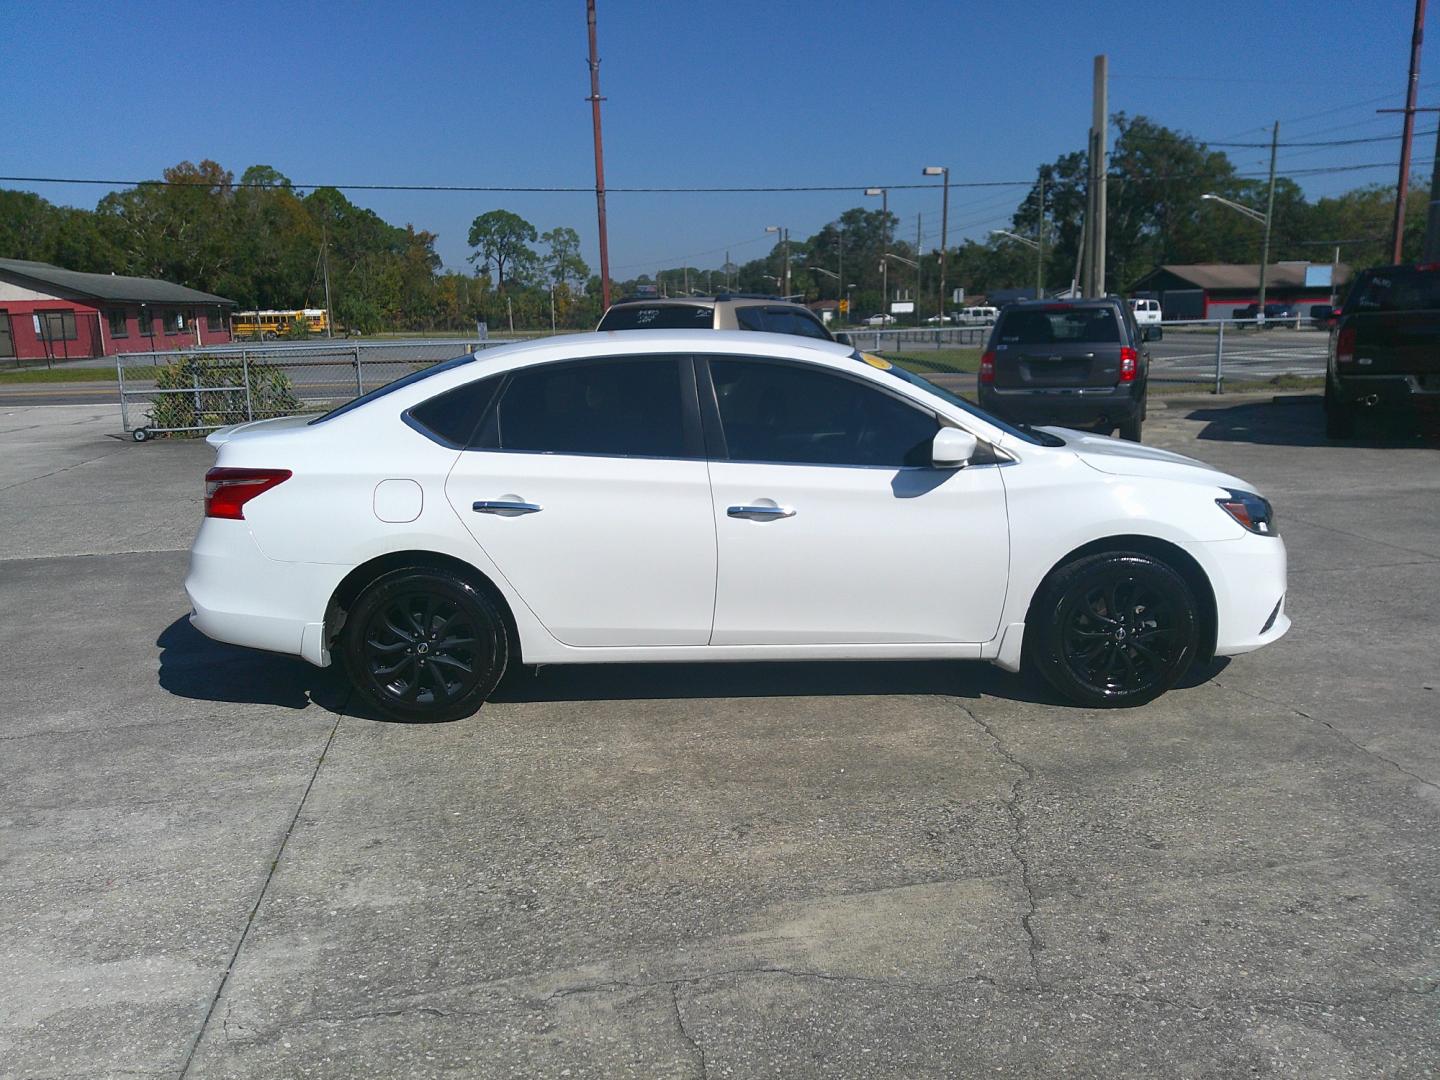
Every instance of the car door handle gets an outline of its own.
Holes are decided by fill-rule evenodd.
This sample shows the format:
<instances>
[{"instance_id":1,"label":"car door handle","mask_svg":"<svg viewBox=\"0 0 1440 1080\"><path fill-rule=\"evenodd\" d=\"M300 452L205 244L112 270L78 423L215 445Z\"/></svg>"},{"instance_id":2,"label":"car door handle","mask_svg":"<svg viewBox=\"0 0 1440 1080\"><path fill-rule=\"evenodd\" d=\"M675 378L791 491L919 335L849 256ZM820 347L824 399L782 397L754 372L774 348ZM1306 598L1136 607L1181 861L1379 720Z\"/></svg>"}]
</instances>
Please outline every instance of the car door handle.
<instances>
[{"instance_id":1,"label":"car door handle","mask_svg":"<svg viewBox=\"0 0 1440 1080\"><path fill-rule=\"evenodd\" d=\"M771 505L736 505L728 507L727 514L731 517L753 520L768 520L793 517L797 513L793 508Z\"/></svg>"},{"instance_id":2,"label":"car door handle","mask_svg":"<svg viewBox=\"0 0 1440 1080\"><path fill-rule=\"evenodd\" d=\"M540 512L543 508L537 504L519 501L487 500L483 501L475 501L472 506L472 510L477 513L521 515Z\"/></svg>"}]
</instances>

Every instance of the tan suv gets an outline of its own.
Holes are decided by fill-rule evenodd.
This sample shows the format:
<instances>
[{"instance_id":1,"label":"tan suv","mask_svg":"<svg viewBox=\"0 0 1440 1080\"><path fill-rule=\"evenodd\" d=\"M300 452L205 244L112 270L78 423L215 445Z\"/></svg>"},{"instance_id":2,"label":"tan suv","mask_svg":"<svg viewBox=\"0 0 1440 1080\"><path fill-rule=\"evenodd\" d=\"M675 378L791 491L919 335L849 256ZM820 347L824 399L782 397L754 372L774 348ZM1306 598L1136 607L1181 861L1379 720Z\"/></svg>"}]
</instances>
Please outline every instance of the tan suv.
<instances>
[{"instance_id":1,"label":"tan suv","mask_svg":"<svg viewBox=\"0 0 1440 1080\"><path fill-rule=\"evenodd\" d=\"M808 308L776 298L723 294L712 297L622 300L610 307L597 327L598 331L649 329L713 329L746 330L796 335L825 340L838 340Z\"/></svg>"}]
</instances>

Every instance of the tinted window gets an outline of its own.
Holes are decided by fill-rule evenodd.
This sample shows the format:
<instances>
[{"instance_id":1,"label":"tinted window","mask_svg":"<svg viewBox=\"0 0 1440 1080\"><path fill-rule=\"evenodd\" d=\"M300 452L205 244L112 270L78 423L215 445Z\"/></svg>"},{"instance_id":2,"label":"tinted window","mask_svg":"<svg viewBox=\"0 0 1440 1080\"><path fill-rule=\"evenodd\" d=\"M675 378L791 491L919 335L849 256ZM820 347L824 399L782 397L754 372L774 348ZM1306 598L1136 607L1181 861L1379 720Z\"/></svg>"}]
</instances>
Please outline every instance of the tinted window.
<instances>
[{"instance_id":1,"label":"tinted window","mask_svg":"<svg viewBox=\"0 0 1440 1080\"><path fill-rule=\"evenodd\" d=\"M1346 306L1347 311L1371 312L1376 311L1431 310L1440 309L1440 273L1408 270L1387 270L1363 274L1356 283Z\"/></svg>"},{"instance_id":2,"label":"tinted window","mask_svg":"<svg viewBox=\"0 0 1440 1080\"><path fill-rule=\"evenodd\" d=\"M1116 343L1120 342L1119 329L1114 310L1110 306L1085 308L1068 308L1053 310L1031 309L1011 309L1004 313L997 331L997 340L1007 344L1034 345L1073 342L1100 343Z\"/></svg>"},{"instance_id":3,"label":"tinted window","mask_svg":"<svg viewBox=\"0 0 1440 1080\"><path fill-rule=\"evenodd\" d=\"M498 376L472 382L438 395L411 408L405 416L410 422L441 443L456 448L469 446L474 433L501 382Z\"/></svg>"},{"instance_id":4,"label":"tinted window","mask_svg":"<svg viewBox=\"0 0 1440 1080\"><path fill-rule=\"evenodd\" d=\"M899 401L856 380L818 370L783 364L738 360L710 360L710 367L730 460L807 464L890 467L931 465L931 443L939 426L934 416Z\"/></svg>"},{"instance_id":5,"label":"tinted window","mask_svg":"<svg viewBox=\"0 0 1440 1080\"><path fill-rule=\"evenodd\" d=\"M481 448L544 453L658 457L685 457L678 361L672 356L545 365L514 372L482 429L476 445Z\"/></svg>"},{"instance_id":6,"label":"tinted window","mask_svg":"<svg viewBox=\"0 0 1440 1080\"><path fill-rule=\"evenodd\" d=\"M736 312L737 323L742 329L810 337L825 340L832 340L830 335L819 322L807 313L786 307L737 307Z\"/></svg>"},{"instance_id":7,"label":"tinted window","mask_svg":"<svg viewBox=\"0 0 1440 1080\"><path fill-rule=\"evenodd\" d=\"M708 306L682 305L638 305L625 307L613 307L602 319L598 329L603 331L641 329L710 329L713 325L713 308Z\"/></svg>"}]
</instances>

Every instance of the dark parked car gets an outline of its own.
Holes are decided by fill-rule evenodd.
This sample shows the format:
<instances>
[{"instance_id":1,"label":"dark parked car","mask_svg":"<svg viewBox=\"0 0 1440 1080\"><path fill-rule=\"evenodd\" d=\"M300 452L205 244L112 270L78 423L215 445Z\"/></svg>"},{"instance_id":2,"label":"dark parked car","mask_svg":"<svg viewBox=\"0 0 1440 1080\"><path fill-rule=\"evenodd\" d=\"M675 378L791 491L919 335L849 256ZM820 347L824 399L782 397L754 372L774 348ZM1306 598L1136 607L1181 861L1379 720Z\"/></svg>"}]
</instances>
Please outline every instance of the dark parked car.
<instances>
[{"instance_id":1,"label":"dark parked car","mask_svg":"<svg viewBox=\"0 0 1440 1080\"><path fill-rule=\"evenodd\" d=\"M1138 442L1146 412L1149 352L1127 303L1115 297L1061 302L1043 301L1012 304L1002 311L981 360L978 384L980 406L1003 418L1016 421L1109 431L1117 428L1122 438Z\"/></svg>"},{"instance_id":2,"label":"dark parked car","mask_svg":"<svg viewBox=\"0 0 1440 1080\"><path fill-rule=\"evenodd\" d=\"M1264 310L1266 320L1294 320L1294 311L1290 305L1282 303L1272 303L1266 302ZM1239 320L1252 320L1258 318L1259 306L1256 302L1232 311L1232 318Z\"/></svg>"},{"instance_id":3,"label":"dark parked car","mask_svg":"<svg viewBox=\"0 0 1440 1080\"><path fill-rule=\"evenodd\" d=\"M1357 414L1363 411L1399 412L1440 407L1440 264L1398 266L1369 269L1359 274L1350 290L1331 335L1325 392L1326 435L1332 439L1352 436Z\"/></svg>"}]
</instances>

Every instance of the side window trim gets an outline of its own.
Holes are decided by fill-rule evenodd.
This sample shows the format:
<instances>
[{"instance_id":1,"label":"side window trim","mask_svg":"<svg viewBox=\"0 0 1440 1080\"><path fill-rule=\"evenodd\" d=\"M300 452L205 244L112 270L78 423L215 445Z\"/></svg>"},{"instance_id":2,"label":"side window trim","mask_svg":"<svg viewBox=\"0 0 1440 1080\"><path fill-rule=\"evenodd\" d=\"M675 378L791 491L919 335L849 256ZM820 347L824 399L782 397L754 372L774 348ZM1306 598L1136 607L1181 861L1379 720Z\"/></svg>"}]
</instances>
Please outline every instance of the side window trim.
<instances>
[{"instance_id":1,"label":"side window trim","mask_svg":"<svg viewBox=\"0 0 1440 1080\"><path fill-rule=\"evenodd\" d=\"M710 360L761 363L818 373L850 382L891 399L934 421L937 427L957 426L945 417L900 393L858 375L815 364L785 358L729 354L708 354L694 356L706 447L710 460L809 468L839 468L890 471L926 471L934 466L896 465L873 465L779 461L758 462L730 457L718 403L718 396L710 369Z\"/></svg>"},{"instance_id":2,"label":"side window trim","mask_svg":"<svg viewBox=\"0 0 1440 1080\"><path fill-rule=\"evenodd\" d=\"M642 460L705 460L704 439L693 359L687 355L670 353L656 354L628 354L563 359L511 369L500 376L502 381L481 416L465 447L459 448L466 452ZM510 449L476 445L494 413L498 410L517 375L543 368L547 370L607 362L668 359L677 365L680 399L676 402L681 414L683 456L677 457L662 455L619 454L596 452L566 452Z\"/></svg>"}]
</instances>

